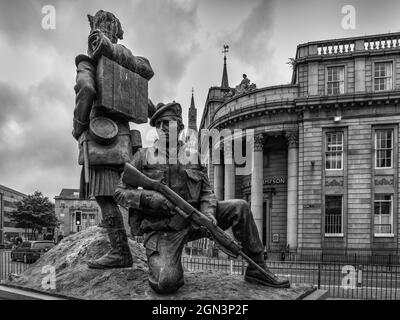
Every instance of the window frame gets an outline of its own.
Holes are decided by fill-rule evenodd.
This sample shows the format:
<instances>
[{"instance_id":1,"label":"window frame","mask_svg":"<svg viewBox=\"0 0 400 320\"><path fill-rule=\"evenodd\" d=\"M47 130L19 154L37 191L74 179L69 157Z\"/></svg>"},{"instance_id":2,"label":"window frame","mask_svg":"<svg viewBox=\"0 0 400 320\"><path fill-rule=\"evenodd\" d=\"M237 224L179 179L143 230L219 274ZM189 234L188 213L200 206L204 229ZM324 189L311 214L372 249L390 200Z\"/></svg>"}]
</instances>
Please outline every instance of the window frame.
<instances>
[{"instance_id":1,"label":"window frame","mask_svg":"<svg viewBox=\"0 0 400 320\"><path fill-rule=\"evenodd\" d=\"M89 227L96 226L96 214L92 213L89 213L88 215Z\"/></svg>"},{"instance_id":2,"label":"window frame","mask_svg":"<svg viewBox=\"0 0 400 320\"><path fill-rule=\"evenodd\" d=\"M324 163L324 167L325 171L332 172L337 171L335 172L343 171L344 167L344 151L345 135L344 130L339 129L341 130L331 130L325 131L324 137L325 141L324 146L324 159L323 157ZM341 133L342 139L342 144L341 142L342 147L341 154L341 168L329 168L329 170L326 166L327 162L328 146L328 134L333 134L336 133ZM339 151L330 151L332 153L337 152Z\"/></svg>"},{"instance_id":3,"label":"window frame","mask_svg":"<svg viewBox=\"0 0 400 320\"><path fill-rule=\"evenodd\" d=\"M393 127L386 127L388 128L382 127L378 127L373 130L373 136L374 142L373 140L374 152L374 169L378 170L393 169L394 160L394 151L395 145L394 140L395 136ZM391 133L391 166L389 167L377 167L377 157L378 153L377 144L377 132L379 131L390 131ZM384 149L379 149L382 150L386 150Z\"/></svg>"},{"instance_id":4,"label":"window frame","mask_svg":"<svg viewBox=\"0 0 400 320\"><path fill-rule=\"evenodd\" d=\"M344 195L342 194L325 194L324 199L324 223L323 227L324 233L324 237L328 238L333 237L344 237ZM341 199L341 232L339 233L326 233L326 218L327 214L326 213L326 209L327 197L340 197Z\"/></svg>"},{"instance_id":5,"label":"window frame","mask_svg":"<svg viewBox=\"0 0 400 320\"><path fill-rule=\"evenodd\" d=\"M376 193L374 194L373 205L373 232L374 237L394 237L394 194L390 193ZM377 201L382 202L388 201L386 200L376 200L376 195L390 195L391 198L390 203L390 218L391 232L389 233L376 233L375 230L375 204Z\"/></svg>"},{"instance_id":6,"label":"window frame","mask_svg":"<svg viewBox=\"0 0 400 320\"><path fill-rule=\"evenodd\" d=\"M346 91L347 83L347 76L346 78L347 72L347 66L344 64L340 64L338 65L327 65L325 69L325 94L328 96L334 96L346 94L347 90ZM343 70L343 92L341 92L337 93L339 94L329 93L328 87L328 83L339 82L339 83L342 81L328 81L329 72L330 71L328 70L334 68L342 68ZM340 84L339 86L339 90L340 92Z\"/></svg>"},{"instance_id":7,"label":"window frame","mask_svg":"<svg viewBox=\"0 0 400 320\"><path fill-rule=\"evenodd\" d=\"M394 60L378 60L373 62L372 83L372 91L375 92L381 92L390 91L394 89ZM375 76L376 66L377 64L381 64L383 63L390 63L391 65L391 76L382 77L377 77ZM380 79L385 78L391 78L391 88L387 88L382 90L376 90L375 87L375 80L378 78Z\"/></svg>"}]
</instances>

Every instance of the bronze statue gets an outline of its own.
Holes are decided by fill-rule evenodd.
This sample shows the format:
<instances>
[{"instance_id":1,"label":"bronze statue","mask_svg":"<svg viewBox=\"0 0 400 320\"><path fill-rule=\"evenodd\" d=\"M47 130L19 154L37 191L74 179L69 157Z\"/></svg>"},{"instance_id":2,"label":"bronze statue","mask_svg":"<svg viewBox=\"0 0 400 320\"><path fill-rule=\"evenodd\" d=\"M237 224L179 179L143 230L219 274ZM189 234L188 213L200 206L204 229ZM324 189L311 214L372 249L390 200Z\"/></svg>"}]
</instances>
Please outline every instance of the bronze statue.
<instances>
[{"instance_id":1,"label":"bronze statue","mask_svg":"<svg viewBox=\"0 0 400 320\"><path fill-rule=\"evenodd\" d=\"M209 182L206 169L200 162L184 164L176 160L176 155L185 150L186 144L181 141L176 143L177 148L168 144L174 139L178 141L178 136L183 127L181 106L175 102L167 104L159 104L156 111L150 120L150 124L156 127L159 138L151 148L139 148L130 164L149 178L160 181L165 184L177 194L224 231L231 227L235 237L241 244L243 252L257 264L258 268L250 264L246 271L245 280L251 282L262 284L268 286L284 288L289 287L289 282L285 279L280 279L270 272L264 262L263 248L250 208L246 201L237 199L218 202ZM127 184L121 179L115 193L115 200L122 206L129 208L131 231L133 235L144 235L144 239L149 269L149 284L157 293L171 293L179 289L184 283L181 259L182 251L186 242L195 240L207 236L206 230L193 224L181 214L176 214L177 207L160 192L144 188L134 188ZM169 137L171 125L177 126L175 136ZM167 159L167 163L159 163L158 159ZM260 266L264 272L259 271Z\"/></svg>"},{"instance_id":2,"label":"bronze statue","mask_svg":"<svg viewBox=\"0 0 400 320\"><path fill-rule=\"evenodd\" d=\"M88 15L91 30L88 39L88 46L87 55L78 55L75 60L77 71L75 91L76 97L72 134L79 143L80 154L79 163L83 166L81 175L80 198L95 198L101 209L103 220L101 224L107 231L112 249L107 254L96 260L87 262L90 268L120 268L132 266L132 258L127 241L122 215L113 197L117 185L125 162L132 159L132 145L129 121L143 123L147 121L148 105L152 104L147 97L147 81L151 79L154 74L149 62L146 58L134 56L130 50L116 42L123 37L123 32L120 22L112 13L100 10L93 16ZM128 91L135 90L136 94L132 95Z\"/></svg>"}]
</instances>

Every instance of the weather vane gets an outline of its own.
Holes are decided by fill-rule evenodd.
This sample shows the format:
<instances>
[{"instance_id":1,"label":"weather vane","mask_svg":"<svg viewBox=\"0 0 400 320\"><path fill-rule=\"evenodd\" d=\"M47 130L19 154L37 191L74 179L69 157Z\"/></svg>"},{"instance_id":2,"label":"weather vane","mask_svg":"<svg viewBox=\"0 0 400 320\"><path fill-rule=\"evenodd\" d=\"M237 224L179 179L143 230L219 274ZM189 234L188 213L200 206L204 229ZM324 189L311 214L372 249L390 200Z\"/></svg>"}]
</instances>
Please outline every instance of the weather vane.
<instances>
[{"instance_id":1,"label":"weather vane","mask_svg":"<svg viewBox=\"0 0 400 320\"><path fill-rule=\"evenodd\" d=\"M224 57L226 58L226 53L230 52L229 51L229 45L223 45L223 49L222 53L224 53Z\"/></svg>"}]
</instances>

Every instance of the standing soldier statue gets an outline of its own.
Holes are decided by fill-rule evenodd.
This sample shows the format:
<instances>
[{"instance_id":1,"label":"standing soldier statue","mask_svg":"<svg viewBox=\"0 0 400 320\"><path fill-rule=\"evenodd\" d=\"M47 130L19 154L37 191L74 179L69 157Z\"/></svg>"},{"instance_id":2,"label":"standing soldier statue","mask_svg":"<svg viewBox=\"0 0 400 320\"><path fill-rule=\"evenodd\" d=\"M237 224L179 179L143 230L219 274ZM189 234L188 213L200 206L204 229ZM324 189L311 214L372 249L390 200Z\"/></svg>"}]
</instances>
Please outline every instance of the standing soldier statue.
<instances>
[{"instance_id":1,"label":"standing soldier statue","mask_svg":"<svg viewBox=\"0 0 400 320\"><path fill-rule=\"evenodd\" d=\"M107 231L111 246L111 250L99 259L87 262L89 267L101 269L106 268L120 268L132 266L132 258L129 248L121 212L113 198L124 164L132 159L132 137L135 136L129 127L129 122L142 123L147 122L149 105L147 81L152 78L154 74L148 60L142 57L134 56L131 51L122 45L117 43L118 39L123 39L123 31L119 20L111 13L101 10L93 16L88 15L91 29L88 39L88 55L78 55L75 60L77 71L75 91L76 95L76 103L73 122L73 136L79 143L79 164L83 166L81 175L80 192L80 197L86 199L94 197L101 209L103 220L101 224Z\"/></svg>"},{"instance_id":2,"label":"standing soldier statue","mask_svg":"<svg viewBox=\"0 0 400 320\"><path fill-rule=\"evenodd\" d=\"M206 169L198 160L198 153L182 141L178 141L179 134L184 127L182 120L182 113L180 104L174 102L167 104L158 104L157 109L151 118L150 124L156 128L159 138L152 147L139 149L130 163L125 165L125 169L115 194L115 199L120 205L130 209L130 218L131 232L136 235L145 235L144 241L149 269L149 284L157 293L172 293L184 284L181 260L182 251L186 242L198 239L207 235L206 229L192 224L190 219L184 216L195 215L195 210L214 226L221 228L220 233L231 227L235 238L241 243L244 255L252 260L246 271L245 280L251 282L273 287L286 288L290 286L288 280L276 277L265 265L263 252L264 248L259 236L250 208L246 201L237 199L222 201L218 201L210 185ZM147 187L142 182L149 178L160 183L177 194L176 198L180 197L180 204L188 209L183 216L179 212L178 203L172 203L163 193ZM184 158L188 151L192 151L191 162ZM141 185L141 189L133 185Z\"/></svg>"}]
</instances>

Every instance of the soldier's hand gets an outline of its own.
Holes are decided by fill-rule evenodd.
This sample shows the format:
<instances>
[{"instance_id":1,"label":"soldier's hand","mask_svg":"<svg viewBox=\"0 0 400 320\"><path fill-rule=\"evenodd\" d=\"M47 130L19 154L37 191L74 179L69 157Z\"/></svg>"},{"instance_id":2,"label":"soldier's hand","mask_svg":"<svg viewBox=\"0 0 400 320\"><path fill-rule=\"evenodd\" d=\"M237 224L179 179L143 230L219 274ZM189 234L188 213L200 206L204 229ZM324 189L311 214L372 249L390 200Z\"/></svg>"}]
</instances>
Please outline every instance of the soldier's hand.
<instances>
[{"instance_id":1,"label":"soldier's hand","mask_svg":"<svg viewBox=\"0 0 400 320\"><path fill-rule=\"evenodd\" d=\"M216 225L217 225L217 221L214 215L208 212L203 212L204 215L211 220L212 220L213 224Z\"/></svg>"},{"instance_id":2,"label":"soldier's hand","mask_svg":"<svg viewBox=\"0 0 400 320\"><path fill-rule=\"evenodd\" d=\"M90 57L96 60L98 60L97 59L101 53L103 42L104 42L106 37L102 31L98 30L93 30L88 37L88 46L89 50L88 51Z\"/></svg>"},{"instance_id":3,"label":"soldier's hand","mask_svg":"<svg viewBox=\"0 0 400 320\"><path fill-rule=\"evenodd\" d=\"M144 208L160 211L163 213L168 214L174 213L173 210L174 206L167 198L157 191L147 190L143 189L141 196L141 203Z\"/></svg>"}]
</instances>

